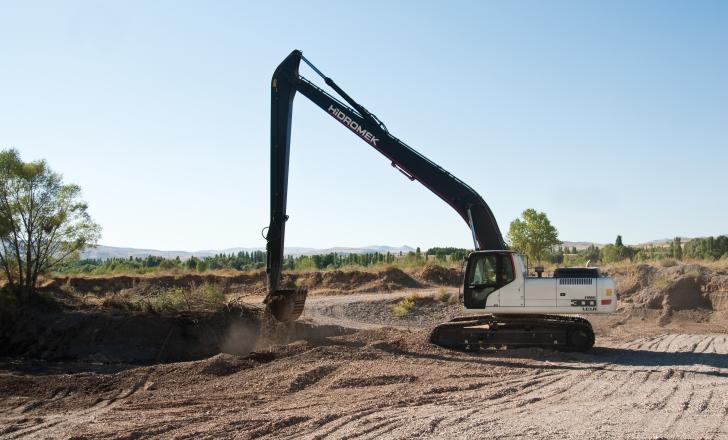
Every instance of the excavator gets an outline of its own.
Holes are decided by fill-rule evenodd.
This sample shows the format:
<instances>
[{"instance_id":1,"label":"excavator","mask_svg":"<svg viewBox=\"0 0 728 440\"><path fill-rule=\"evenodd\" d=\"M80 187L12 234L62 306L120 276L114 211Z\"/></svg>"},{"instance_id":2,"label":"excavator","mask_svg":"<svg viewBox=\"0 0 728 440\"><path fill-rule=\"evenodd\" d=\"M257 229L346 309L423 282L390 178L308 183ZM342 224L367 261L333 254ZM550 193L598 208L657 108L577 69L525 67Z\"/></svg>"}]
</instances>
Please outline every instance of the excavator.
<instances>
[{"instance_id":1,"label":"excavator","mask_svg":"<svg viewBox=\"0 0 728 440\"><path fill-rule=\"evenodd\" d=\"M298 50L294 50L277 67L272 77L271 102L271 119L270 222L264 235L266 240L268 293L264 301L267 311L279 322L295 321L303 311L308 291L301 288L290 289L282 288L281 272L284 259L284 245L291 131L292 107L296 93L300 93L388 159L393 167L411 181L418 181L453 208L467 224L471 232L475 250L467 257L463 280L464 315L436 326L430 334L430 342L445 347L463 350L475 350L492 347L540 347L564 351L587 351L593 346L595 338L591 323L579 315L613 313L617 307L617 294L613 280L601 274L597 268L584 267L556 268L551 277L544 277L542 268L536 267L537 276L529 276L528 261L523 255L508 249L491 209L474 189L391 134L380 119L352 98L331 79L325 75ZM338 99L299 74L301 60L310 67L344 102Z\"/></svg>"}]
</instances>

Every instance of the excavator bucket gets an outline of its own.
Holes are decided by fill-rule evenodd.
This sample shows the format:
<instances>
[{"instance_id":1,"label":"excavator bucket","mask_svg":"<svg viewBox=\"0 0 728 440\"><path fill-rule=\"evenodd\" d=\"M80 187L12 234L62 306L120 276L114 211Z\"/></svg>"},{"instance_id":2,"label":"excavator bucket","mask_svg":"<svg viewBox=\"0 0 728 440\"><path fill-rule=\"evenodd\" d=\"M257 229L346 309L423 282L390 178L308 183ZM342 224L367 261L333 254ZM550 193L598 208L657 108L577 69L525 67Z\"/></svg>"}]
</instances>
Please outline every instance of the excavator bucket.
<instances>
[{"instance_id":1,"label":"excavator bucket","mask_svg":"<svg viewBox=\"0 0 728 440\"><path fill-rule=\"evenodd\" d=\"M271 292L266 298L264 302L269 313L279 322L289 322L294 321L299 318L303 311L307 294L307 290L302 288L294 289L282 289Z\"/></svg>"}]
</instances>

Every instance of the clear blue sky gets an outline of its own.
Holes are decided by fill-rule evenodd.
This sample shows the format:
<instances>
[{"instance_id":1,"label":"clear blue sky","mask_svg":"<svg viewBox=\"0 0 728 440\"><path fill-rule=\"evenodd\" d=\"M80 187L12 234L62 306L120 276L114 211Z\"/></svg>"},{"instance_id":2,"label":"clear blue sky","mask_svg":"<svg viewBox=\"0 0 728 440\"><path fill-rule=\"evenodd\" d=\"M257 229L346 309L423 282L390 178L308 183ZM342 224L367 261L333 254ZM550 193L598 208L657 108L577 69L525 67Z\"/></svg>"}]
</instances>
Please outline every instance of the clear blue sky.
<instances>
[{"instance_id":1,"label":"clear blue sky","mask_svg":"<svg viewBox=\"0 0 728 440\"><path fill-rule=\"evenodd\" d=\"M663 237L728 234L728 2L540 2L194 2L0 1L0 147L16 147L26 160L44 158L69 181L80 184L94 219L104 227L102 244L187 250L264 245L259 230L268 223L269 83L274 68L295 47L386 123L391 132L474 187L491 206L503 231L526 207L546 211L564 240L612 241L620 233L629 244ZM300 95L294 105L287 244L317 247L381 244L472 246L468 227L445 203L392 168L388 161Z\"/></svg>"}]
</instances>

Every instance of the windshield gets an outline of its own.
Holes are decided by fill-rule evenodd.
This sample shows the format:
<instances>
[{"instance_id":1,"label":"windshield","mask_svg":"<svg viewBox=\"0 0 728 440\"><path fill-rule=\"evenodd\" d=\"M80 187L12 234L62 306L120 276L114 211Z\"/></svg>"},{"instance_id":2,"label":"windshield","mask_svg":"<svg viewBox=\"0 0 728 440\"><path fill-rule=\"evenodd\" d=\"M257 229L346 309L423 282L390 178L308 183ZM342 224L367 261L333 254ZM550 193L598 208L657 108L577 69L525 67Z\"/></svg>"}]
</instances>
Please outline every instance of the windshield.
<instances>
[{"instance_id":1,"label":"windshield","mask_svg":"<svg viewBox=\"0 0 728 440\"><path fill-rule=\"evenodd\" d=\"M469 273L468 284L475 285L500 286L510 283L514 279L513 266L511 263L509 254L484 254L476 257L473 262L474 264Z\"/></svg>"}]
</instances>

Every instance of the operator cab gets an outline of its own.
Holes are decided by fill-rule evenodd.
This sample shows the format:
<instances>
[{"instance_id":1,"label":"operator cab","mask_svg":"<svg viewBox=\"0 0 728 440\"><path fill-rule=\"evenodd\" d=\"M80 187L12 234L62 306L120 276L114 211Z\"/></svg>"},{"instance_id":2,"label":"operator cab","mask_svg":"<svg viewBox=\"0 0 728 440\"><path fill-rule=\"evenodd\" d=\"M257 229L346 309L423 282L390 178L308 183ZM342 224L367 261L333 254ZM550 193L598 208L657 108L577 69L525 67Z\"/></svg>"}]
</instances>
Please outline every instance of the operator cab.
<instances>
[{"instance_id":1,"label":"operator cab","mask_svg":"<svg viewBox=\"0 0 728 440\"><path fill-rule=\"evenodd\" d=\"M520 278L522 279L525 268L521 255L511 251L477 251L470 254L468 258L465 274L464 301L465 307L469 309L480 309L485 308L487 304L493 303L492 299L488 301L490 295L510 285ZM495 302L500 304L500 298Z\"/></svg>"}]
</instances>

